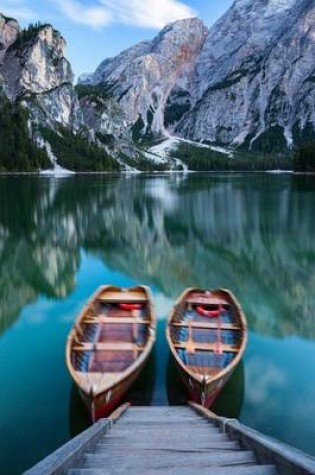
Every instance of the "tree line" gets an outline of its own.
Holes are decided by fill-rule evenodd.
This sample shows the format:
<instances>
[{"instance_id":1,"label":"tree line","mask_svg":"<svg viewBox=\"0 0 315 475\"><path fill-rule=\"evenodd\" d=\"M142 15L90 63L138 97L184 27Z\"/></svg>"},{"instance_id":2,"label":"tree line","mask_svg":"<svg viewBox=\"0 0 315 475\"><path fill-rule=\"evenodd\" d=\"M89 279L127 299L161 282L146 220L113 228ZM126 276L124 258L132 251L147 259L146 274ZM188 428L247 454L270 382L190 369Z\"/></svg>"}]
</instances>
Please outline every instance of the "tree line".
<instances>
[{"instance_id":1,"label":"tree line","mask_svg":"<svg viewBox=\"0 0 315 475\"><path fill-rule=\"evenodd\" d=\"M29 112L18 103L13 104L3 97L0 100L0 171L35 171L41 169L47 168L51 165L45 149L38 147L31 139L29 135L28 124Z\"/></svg>"},{"instance_id":2,"label":"tree line","mask_svg":"<svg viewBox=\"0 0 315 475\"><path fill-rule=\"evenodd\" d=\"M295 151L294 158L294 170L298 172L315 172L315 141L306 145L300 147Z\"/></svg>"}]
</instances>

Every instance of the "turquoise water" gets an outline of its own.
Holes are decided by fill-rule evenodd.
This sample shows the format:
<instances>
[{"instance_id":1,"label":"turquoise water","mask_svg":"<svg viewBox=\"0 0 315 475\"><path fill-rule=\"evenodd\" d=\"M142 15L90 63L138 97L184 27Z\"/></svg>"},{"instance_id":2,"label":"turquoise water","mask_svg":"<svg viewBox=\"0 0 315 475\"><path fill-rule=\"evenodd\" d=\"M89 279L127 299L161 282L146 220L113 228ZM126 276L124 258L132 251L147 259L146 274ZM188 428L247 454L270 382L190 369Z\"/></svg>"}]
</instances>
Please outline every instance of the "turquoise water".
<instances>
[{"instance_id":1,"label":"turquoise water","mask_svg":"<svg viewBox=\"0 0 315 475\"><path fill-rule=\"evenodd\" d=\"M141 379L133 389L130 398L137 404L181 404L184 399L184 393L168 351L164 335L166 318L175 298L188 286L227 287L233 290L241 302L248 319L250 333L246 356L214 407L219 414L239 418L244 423L315 455L315 212L315 178L289 175L194 174L186 175L156 175L150 176L88 176L57 179L30 177L0 177L0 428L1 434L0 473L6 475L20 473L89 425L85 411L64 365L64 351L67 334L80 308L98 285L108 283L126 286L141 283L152 286L159 320L157 346Z\"/></svg>"}]
</instances>

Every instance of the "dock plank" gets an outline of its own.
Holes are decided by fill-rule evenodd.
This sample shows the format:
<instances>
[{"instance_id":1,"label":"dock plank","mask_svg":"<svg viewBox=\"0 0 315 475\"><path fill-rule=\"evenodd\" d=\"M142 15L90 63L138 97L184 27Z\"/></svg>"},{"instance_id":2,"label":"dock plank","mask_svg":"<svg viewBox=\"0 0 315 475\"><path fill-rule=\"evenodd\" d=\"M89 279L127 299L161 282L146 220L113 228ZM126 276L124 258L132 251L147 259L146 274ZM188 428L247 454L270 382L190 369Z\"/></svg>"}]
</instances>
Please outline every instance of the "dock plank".
<instances>
[{"instance_id":1,"label":"dock plank","mask_svg":"<svg viewBox=\"0 0 315 475\"><path fill-rule=\"evenodd\" d=\"M214 441L202 444L202 443L174 443L170 446L169 442L164 442L148 441L144 442L140 442L130 443L129 448L136 450L138 454L142 451L149 452L153 451L156 452L172 451L189 452L201 452L215 450L240 450L241 448L240 444L234 441L222 442ZM108 451L112 452L117 451L121 452L121 444L114 442L103 441L105 442L95 445L95 453Z\"/></svg>"},{"instance_id":2,"label":"dock plank","mask_svg":"<svg viewBox=\"0 0 315 475\"><path fill-rule=\"evenodd\" d=\"M268 465L254 465L250 466L217 467L213 468L198 468L198 475L277 475L275 467ZM128 469L117 468L107 469L108 468L96 469L89 469L73 469L68 472L68 475L140 475L139 469L126 468ZM170 470L166 469L150 469L145 472L145 475L192 475L192 471L191 468L186 468L182 467L180 468L173 468Z\"/></svg>"},{"instance_id":3,"label":"dock plank","mask_svg":"<svg viewBox=\"0 0 315 475\"><path fill-rule=\"evenodd\" d=\"M245 433L242 425L235 421L220 418L203 409L198 410L192 403L190 407L186 406L174 407L165 406L157 407L130 407L117 418L107 420L102 431L91 428L85 431L84 444L81 437L48 458L48 462L38 464L45 469L34 468L28 471L26 475L141 475L191 475L195 472L199 475L279 475L287 472L277 469L277 462L266 449L266 457L261 447L264 442L264 435L260 436L261 440L248 428ZM308 459L304 458L300 464L302 471L296 470L289 475L315 475L315 471L303 471ZM265 447L271 447L270 443L266 442ZM89 433L94 436L90 442ZM290 461L292 467L292 457L287 457ZM53 470L48 470L51 464Z\"/></svg>"},{"instance_id":4,"label":"dock plank","mask_svg":"<svg viewBox=\"0 0 315 475\"><path fill-rule=\"evenodd\" d=\"M255 464L257 461L252 451L227 451L224 453L218 451L215 453L199 453L197 458L195 454L188 454L190 453L180 454L176 453L172 454L157 455L148 457L147 455L140 456L129 452L127 457L123 452L118 456L110 454L85 454L84 459L84 466L87 468L100 468L104 467L111 468L113 467L140 468L145 474L147 469L154 469L178 467L195 467L196 470L200 467L209 467L228 466L250 464Z\"/></svg>"}]
</instances>

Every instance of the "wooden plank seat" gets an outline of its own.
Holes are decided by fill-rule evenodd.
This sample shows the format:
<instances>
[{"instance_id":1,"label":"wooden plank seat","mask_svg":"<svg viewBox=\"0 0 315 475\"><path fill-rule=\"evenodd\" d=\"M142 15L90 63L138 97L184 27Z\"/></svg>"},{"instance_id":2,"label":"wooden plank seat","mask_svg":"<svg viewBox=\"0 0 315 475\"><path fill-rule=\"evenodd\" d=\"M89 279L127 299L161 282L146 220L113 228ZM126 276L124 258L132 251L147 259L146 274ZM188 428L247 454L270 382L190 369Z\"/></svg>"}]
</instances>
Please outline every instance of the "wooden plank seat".
<instances>
[{"instance_id":1,"label":"wooden plank seat","mask_svg":"<svg viewBox=\"0 0 315 475\"><path fill-rule=\"evenodd\" d=\"M191 342L180 342L174 343L174 347L177 349L185 349L191 351L209 351L213 352L218 350L218 344L216 343L203 343L193 342L189 341ZM221 343L220 345L220 349L224 352L238 353L240 348L233 345L226 345Z\"/></svg>"},{"instance_id":2,"label":"wooden plank seat","mask_svg":"<svg viewBox=\"0 0 315 475\"><path fill-rule=\"evenodd\" d=\"M96 343L82 342L77 342L79 343L71 348L75 351L126 351L143 350L145 347L141 347L134 343L122 342L107 342L109 343L101 342Z\"/></svg>"},{"instance_id":3,"label":"wooden plank seat","mask_svg":"<svg viewBox=\"0 0 315 475\"><path fill-rule=\"evenodd\" d=\"M102 294L98 296L98 300L103 302L112 303L144 303L148 302L148 299L143 296L139 295L139 293L137 292L111 292L107 291Z\"/></svg>"},{"instance_id":4,"label":"wooden plank seat","mask_svg":"<svg viewBox=\"0 0 315 475\"><path fill-rule=\"evenodd\" d=\"M108 317L101 315L100 316L90 317L84 320L83 319L83 323L90 324L97 324L101 323L108 324L119 324L123 325L128 324L150 324L151 322L150 320L146 319L137 318L131 317Z\"/></svg>"},{"instance_id":5,"label":"wooden plank seat","mask_svg":"<svg viewBox=\"0 0 315 475\"><path fill-rule=\"evenodd\" d=\"M220 305L228 307L230 307L230 304L226 300L215 297L199 296L192 296L186 300L186 304L195 305Z\"/></svg>"},{"instance_id":6,"label":"wooden plank seat","mask_svg":"<svg viewBox=\"0 0 315 475\"><path fill-rule=\"evenodd\" d=\"M115 304L124 303L147 303L147 299L139 297L135 297L126 299L121 298L117 296L118 297L111 297L105 296L107 297L99 297L98 300L103 303Z\"/></svg>"},{"instance_id":7,"label":"wooden plank seat","mask_svg":"<svg viewBox=\"0 0 315 475\"><path fill-rule=\"evenodd\" d=\"M238 325L225 323L217 324L219 323L204 322L200 322L188 321L186 322L171 322L170 324L174 327L186 328L201 329L228 330L232 330L239 331L243 329Z\"/></svg>"}]
</instances>

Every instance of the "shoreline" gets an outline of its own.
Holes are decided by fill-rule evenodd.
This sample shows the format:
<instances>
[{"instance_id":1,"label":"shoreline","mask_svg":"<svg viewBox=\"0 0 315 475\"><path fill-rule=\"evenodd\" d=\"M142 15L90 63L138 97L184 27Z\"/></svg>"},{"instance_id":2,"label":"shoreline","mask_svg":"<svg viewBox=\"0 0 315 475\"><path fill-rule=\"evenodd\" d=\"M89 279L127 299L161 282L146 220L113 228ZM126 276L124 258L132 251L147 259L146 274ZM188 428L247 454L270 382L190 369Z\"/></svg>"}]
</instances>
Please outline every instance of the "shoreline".
<instances>
[{"instance_id":1,"label":"shoreline","mask_svg":"<svg viewBox=\"0 0 315 475\"><path fill-rule=\"evenodd\" d=\"M315 175L315 172L296 172L292 170L215 170L168 170L162 171L158 170L154 171L144 171L138 170L136 171L127 171L113 172L101 171L97 172L87 171L83 171L67 173L43 173L42 171L38 172L0 172L0 177L15 176L31 176L43 178L67 178L84 175L94 175L92 176L100 175L116 176L127 175L131 176L146 175L170 175L175 174L179 175L196 174L260 174L281 175L285 174L290 175L302 175L311 176Z\"/></svg>"}]
</instances>

